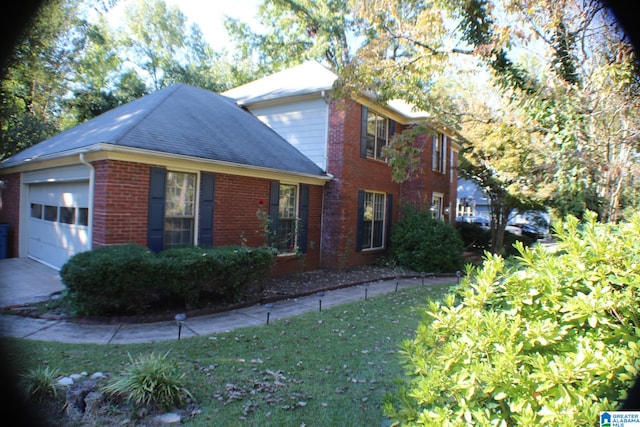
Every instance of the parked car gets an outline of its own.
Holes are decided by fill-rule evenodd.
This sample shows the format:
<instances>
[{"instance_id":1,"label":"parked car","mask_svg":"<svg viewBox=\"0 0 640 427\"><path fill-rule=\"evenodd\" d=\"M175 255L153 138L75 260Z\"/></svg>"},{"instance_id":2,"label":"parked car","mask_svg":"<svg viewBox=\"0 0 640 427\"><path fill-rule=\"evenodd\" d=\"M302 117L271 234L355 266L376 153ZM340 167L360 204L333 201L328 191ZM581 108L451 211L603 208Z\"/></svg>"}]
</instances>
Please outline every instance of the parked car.
<instances>
[{"instance_id":1,"label":"parked car","mask_svg":"<svg viewBox=\"0 0 640 427\"><path fill-rule=\"evenodd\" d=\"M490 222L488 218L479 216L462 216L456 218L457 223L458 222L463 222L475 224L485 227L489 227L490 226Z\"/></svg>"}]
</instances>

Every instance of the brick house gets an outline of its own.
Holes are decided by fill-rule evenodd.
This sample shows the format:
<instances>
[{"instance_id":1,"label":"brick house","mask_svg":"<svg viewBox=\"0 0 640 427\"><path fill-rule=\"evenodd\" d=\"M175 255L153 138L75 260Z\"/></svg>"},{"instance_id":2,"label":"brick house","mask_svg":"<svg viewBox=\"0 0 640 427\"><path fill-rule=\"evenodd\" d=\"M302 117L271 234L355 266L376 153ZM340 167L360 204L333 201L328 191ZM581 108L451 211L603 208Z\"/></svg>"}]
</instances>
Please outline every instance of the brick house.
<instances>
[{"instance_id":1,"label":"brick house","mask_svg":"<svg viewBox=\"0 0 640 427\"><path fill-rule=\"evenodd\" d=\"M391 180L391 169L383 159L381 149L393 136L422 118L400 103L381 106L366 98L336 100L329 97L337 76L314 61L245 85L220 95L183 84L174 85L110 111L29 148L0 163L1 196L0 223L10 224L8 257L30 257L58 269L75 253L103 246L135 242L156 251L183 245L216 246L236 245L259 246L267 243L279 249L275 274L299 269L340 268L371 263L388 249L391 224L397 219L400 203L408 202L431 206L435 214L451 221L451 205L456 199L457 145L445 132L425 139L424 175L399 185Z\"/></svg>"}]
</instances>

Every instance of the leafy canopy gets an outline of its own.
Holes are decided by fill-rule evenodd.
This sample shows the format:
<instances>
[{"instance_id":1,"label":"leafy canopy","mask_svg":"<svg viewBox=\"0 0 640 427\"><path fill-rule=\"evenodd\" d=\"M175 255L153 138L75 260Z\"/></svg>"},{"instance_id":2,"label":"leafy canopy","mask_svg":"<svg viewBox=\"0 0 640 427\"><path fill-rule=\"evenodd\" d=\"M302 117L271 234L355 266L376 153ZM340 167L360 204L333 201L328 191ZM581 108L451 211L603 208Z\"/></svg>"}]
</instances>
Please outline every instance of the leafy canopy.
<instances>
[{"instance_id":1,"label":"leafy canopy","mask_svg":"<svg viewBox=\"0 0 640 427\"><path fill-rule=\"evenodd\" d=\"M404 342L402 349L407 375L395 396L389 396L385 406L386 413L403 423L436 426L560 426L595 425L600 411L611 411L619 407L640 371L640 347L638 340L640 313L638 303L640 285L640 213L627 222L617 225L596 223L596 214L590 212L582 223L570 215L564 223L555 224L558 242L555 252L539 245L530 249L519 245L520 256L506 259L488 254L481 269L470 268L464 281L441 302L430 302L414 339Z\"/></svg>"}]
</instances>

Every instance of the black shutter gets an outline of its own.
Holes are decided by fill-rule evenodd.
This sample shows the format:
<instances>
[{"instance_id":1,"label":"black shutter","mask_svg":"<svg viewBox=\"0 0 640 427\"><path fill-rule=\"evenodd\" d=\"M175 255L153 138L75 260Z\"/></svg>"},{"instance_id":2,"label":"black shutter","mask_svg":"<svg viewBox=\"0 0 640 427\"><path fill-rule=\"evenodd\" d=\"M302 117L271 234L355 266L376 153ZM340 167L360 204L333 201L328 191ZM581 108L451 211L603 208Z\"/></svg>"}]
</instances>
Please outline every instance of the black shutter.
<instances>
[{"instance_id":1,"label":"black shutter","mask_svg":"<svg viewBox=\"0 0 640 427\"><path fill-rule=\"evenodd\" d=\"M357 222L356 245L356 251L361 251L363 242L363 232L364 210L364 206L365 194L364 190L358 190L358 199L357 204L358 202L357 213Z\"/></svg>"},{"instance_id":2,"label":"black shutter","mask_svg":"<svg viewBox=\"0 0 640 427\"><path fill-rule=\"evenodd\" d=\"M166 176L167 172L164 168L151 168L150 176L149 193L148 228L148 241L147 245L150 250L157 253L163 250L165 203Z\"/></svg>"},{"instance_id":3,"label":"black shutter","mask_svg":"<svg viewBox=\"0 0 640 427\"><path fill-rule=\"evenodd\" d=\"M387 194L387 201L386 224L386 231L385 229L386 237L386 247L389 248L391 244L392 221L393 199L393 194Z\"/></svg>"},{"instance_id":4,"label":"black shutter","mask_svg":"<svg viewBox=\"0 0 640 427\"><path fill-rule=\"evenodd\" d=\"M301 184L300 187L299 210L299 215L300 221L297 239L298 239L298 247L302 253L306 253L307 249L308 234L309 216L309 194L310 186L306 184Z\"/></svg>"},{"instance_id":5,"label":"black shutter","mask_svg":"<svg viewBox=\"0 0 640 427\"><path fill-rule=\"evenodd\" d=\"M213 246L214 205L215 183L216 176L214 174L206 173L201 173L200 197L199 220L199 224L198 245L204 247L209 247Z\"/></svg>"},{"instance_id":6,"label":"black shutter","mask_svg":"<svg viewBox=\"0 0 640 427\"><path fill-rule=\"evenodd\" d=\"M391 139L395 133L396 129L396 122L393 120L389 120L389 133L388 138L390 143Z\"/></svg>"},{"instance_id":7,"label":"black shutter","mask_svg":"<svg viewBox=\"0 0 640 427\"><path fill-rule=\"evenodd\" d=\"M368 108L362 104L361 109L361 140L360 153L361 157L366 158L367 156L367 134L368 112Z\"/></svg>"},{"instance_id":8,"label":"black shutter","mask_svg":"<svg viewBox=\"0 0 640 427\"><path fill-rule=\"evenodd\" d=\"M269 213L270 218L269 223L269 231L268 245L271 246L272 242L272 236L277 236L278 227L279 209L280 185L279 181L272 181L270 186Z\"/></svg>"}]
</instances>

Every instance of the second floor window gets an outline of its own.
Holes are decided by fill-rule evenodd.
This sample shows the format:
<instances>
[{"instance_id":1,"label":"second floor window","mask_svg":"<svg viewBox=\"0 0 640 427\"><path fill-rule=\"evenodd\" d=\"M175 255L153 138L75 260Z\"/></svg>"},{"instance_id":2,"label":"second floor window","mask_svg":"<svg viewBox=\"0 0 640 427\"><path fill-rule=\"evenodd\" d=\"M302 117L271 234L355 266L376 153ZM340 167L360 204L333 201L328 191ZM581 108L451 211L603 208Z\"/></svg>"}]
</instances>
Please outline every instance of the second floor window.
<instances>
[{"instance_id":1,"label":"second floor window","mask_svg":"<svg viewBox=\"0 0 640 427\"><path fill-rule=\"evenodd\" d=\"M369 110L368 109L367 122L367 130L366 155L367 157L381 160L385 160L383 148L387 146L388 142L389 124L387 119Z\"/></svg>"},{"instance_id":2,"label":"second floor window","mask_svg":"<svg viewBox=\"0 0 640 427\"><path fill-rule=\"evenodd\" d=\"M433 138L432 161L432 170L438 172L444 173L446 170L446 136L438 132Z\"/></svg>"}]
</instances>

